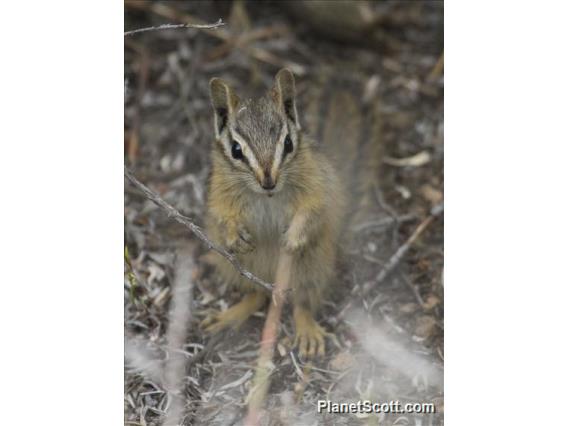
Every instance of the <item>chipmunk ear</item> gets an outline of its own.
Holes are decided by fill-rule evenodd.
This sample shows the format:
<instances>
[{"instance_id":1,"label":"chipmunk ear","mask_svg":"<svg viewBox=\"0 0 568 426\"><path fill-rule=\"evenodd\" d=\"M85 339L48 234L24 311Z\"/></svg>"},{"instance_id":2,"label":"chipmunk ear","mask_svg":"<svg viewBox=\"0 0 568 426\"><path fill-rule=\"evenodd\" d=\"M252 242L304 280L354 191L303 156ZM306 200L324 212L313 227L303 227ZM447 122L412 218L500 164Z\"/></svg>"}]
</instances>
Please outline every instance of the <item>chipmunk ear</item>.
<instances>
[{"instance_id":1,"label":"chipmunk ear","mask_svg":"<svg viewBox=\"0 0 568 426\"><path fill-rule=\"evenodd\" d=\"M239 102L239 99L232 88L224 81L218 78L213 78L210 82L210 96L215 113L215 127L216 137L218 138L222 132L228 125L229 118L233 116L235 110Z\"/></svg>"},{"instance_id":2,"label":"chipmunk ear","mask_svg":"<svg viewBox=\"0 0 568 426\"><path fill-rule=\"evenodd\" d=\"M296 106L296 100L295 81L293 73L288 69L284 68L278 72L275 78L275 85L273 91L274 96L282 111L286 116L289 119L295 124L298 129L300 128Z\"/></svg>"}]
</instances>

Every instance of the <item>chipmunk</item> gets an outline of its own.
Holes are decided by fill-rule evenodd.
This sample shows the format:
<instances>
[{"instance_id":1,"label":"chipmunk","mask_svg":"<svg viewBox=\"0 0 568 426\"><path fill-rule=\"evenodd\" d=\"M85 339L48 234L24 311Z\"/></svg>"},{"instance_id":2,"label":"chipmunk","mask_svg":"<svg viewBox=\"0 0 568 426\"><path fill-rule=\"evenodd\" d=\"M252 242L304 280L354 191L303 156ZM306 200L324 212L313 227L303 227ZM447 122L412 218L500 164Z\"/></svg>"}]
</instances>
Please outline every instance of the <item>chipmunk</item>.
<instances>
[{"instance_id":1,"label":"chipmunk","mask_svg":"<svg viewBox=\"0 0 568 426\"><path fill-rule=\"evenodd\" d=\"M212 149L212 166L208 191L207 230L212 239L235 253L243 266L266 281L274 281L280 248L284 247L293 257L290 279L291 296L296 337L294 343L303 358L325 354L325 337L329 334L314 318L335 277L339 238L345 226L348 203L353 198L347 195L348 181L353 184L355 157L362 154L352 146L358 142L357 111L343 93L327 110L338 115L327 138L335 141L326 147L307 136L301 127L297 109L295 80L291 70L283 69L276 74L274 87L260 98L241 101L231 86L219 78L213 78L210 83L210 95L214 111L215 138ZM229 283L238 285L245 293L241 301L227 310L207 318L202 323L206 331L215 333L229 327L237 327L266 303L268 295L244 278L225 259L219 258L215 262L221 277ZM332 157L328 152L336 149L337 161L347 163L342 172L332 164ZM343 111L345 117L352 125L340 119Z\"/></svg>"}]
</instances>

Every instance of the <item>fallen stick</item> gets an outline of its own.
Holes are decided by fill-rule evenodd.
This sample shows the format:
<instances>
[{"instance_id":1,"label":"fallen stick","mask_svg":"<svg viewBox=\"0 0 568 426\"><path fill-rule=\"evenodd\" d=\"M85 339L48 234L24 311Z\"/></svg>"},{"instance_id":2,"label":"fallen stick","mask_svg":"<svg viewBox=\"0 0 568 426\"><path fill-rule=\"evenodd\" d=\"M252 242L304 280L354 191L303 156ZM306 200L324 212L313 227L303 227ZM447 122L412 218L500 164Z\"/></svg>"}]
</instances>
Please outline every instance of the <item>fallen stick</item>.
<instances>
[{"instance_id":1,"label":"fallen stick","mask_svg":"<svg viewBox=\"0 0 568 426\"><path fill-rule=\"evenodd\" d=\"M406 254L410 248L418 238L424 231L434 220L438 216L443 212L443 204L438 204L431 209L429 216L420 223L411 235L395 252L389 259L374 280L366 282L361 289L360 296L363 297L367 296L371 290L379 285L390 275ZM349 302L341 311L336 318L337 321L341 320L345 315L348 310L352 307L353 303Z\"/></svg>"},{"instance_id":2,"label":"fallen stick","mask_svg":"<svg viewBox=\"0 0 568 426\"><path fill-rule=\"evenodd\" d=\"M233 253L231 253L221 246L216 244L209 239L202 228L192 222L191 219L183 215L176 209L164 200L156 193L140 182L132 173L129 169L125 167L125 177L134 185L150 200L165 211L169 216L186 227L211 250L213 250L229 261L241 275L265 290L272 291L273 285L264 281L253 274L242 266Z\"/></svg>"},{"instance_id":3,"label":"fallen stick","mask_svg":"<svg viewBox=\"0 0 568 426\"><path fill-rule=\"evenodd\" d=\"M280 320L285 298L289 285L292 262L292 256L283 249L280 250L279 261L276 274L276 282L272 296L265 324L262 333L262 338L260 344L258 363L252 387L248 397L248 413L243 425L250 426L260 425L261 410L267 394L270 383L270 375L273 369L272 360L280 326Z\"/></svg>"},{"instance_id":4,"label":"fallen stick","mask_svg":"<svg viewBox=\"0 0 568 426\"><path fill-rule=\"evenodd\" d=\"M385 265L373 281L366 282L362 289L361 295L365 296L369 293L371 289L382 283L387 276L391 273L408 251L412 245L422 233L430 224L443 210L443 206L440 205L432 208L430 215L420 223L411 235L396 251L389 259Z\"/></svg>"},{"instance_id":5,"label":"fallen stick","mask_svg":"<svg viewBox=\"0 0 568 426\"><path fill-rule=\"evenodd\" d=\"M191 308L193 301L193 283L197 274L194 259L194 245L191 244L179 251L175 263L175 273L172 285L172 297L168 317L168 326L166 337L169 355L164 366L164 387L167 392L171 402L167 410L163 426L175 426L181 424L185 402L183 394L186 362L184 354L178 352L183 348L192 314Z\"/></svg>"}]
</instances>

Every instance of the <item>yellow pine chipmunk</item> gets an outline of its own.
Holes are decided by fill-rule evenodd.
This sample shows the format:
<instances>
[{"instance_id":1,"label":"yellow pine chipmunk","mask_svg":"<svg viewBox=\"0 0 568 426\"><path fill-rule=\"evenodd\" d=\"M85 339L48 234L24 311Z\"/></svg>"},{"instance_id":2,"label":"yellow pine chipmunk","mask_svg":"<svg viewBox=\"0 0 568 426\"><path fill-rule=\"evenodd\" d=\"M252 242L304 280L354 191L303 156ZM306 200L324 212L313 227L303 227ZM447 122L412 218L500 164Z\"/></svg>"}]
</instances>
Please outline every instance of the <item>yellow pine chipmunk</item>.
<instances>
[{"instance_id":1,"label":"yellow pine chipmunk","mask_svg":"<svg viewBox=\"0 0 568 426\"><path fill-rule=\"evenodd\" d=\"M273 281L281 246L292 254L293 260L290 276L291 297L297 345L301 356L323 355L325 351L325 337L328 333L316 322L315 316L326 292L334 281L339 238L346 221L347 203L354 199L346 195L347 186L355 184L360 174L355 169L355 158L362 155L353 145L359 142L361 132L354 128L362 123L354 102L343 93L325 109L337 116L327 137L335 141L326 148L334 149L339 162L345 164L340 174L325 151L326 139L321 145L309 138L301 128L297 110L295 80L291 71L283 69L276 74L274 86L264 97L241 101L233 89L221 79L215 78L210 81L210 95L214 110L215 138L212 149L212 167L208 191L207 229L211 238L236 253L243 266L266 281ZM208 332L217 332L229 327L237 327L266 303L268 295L245 279L224 259L216 257L215 266L223 279L246 292L241 301L224 312L206 318L202 324Z\"/></svg>"}]
</instances>

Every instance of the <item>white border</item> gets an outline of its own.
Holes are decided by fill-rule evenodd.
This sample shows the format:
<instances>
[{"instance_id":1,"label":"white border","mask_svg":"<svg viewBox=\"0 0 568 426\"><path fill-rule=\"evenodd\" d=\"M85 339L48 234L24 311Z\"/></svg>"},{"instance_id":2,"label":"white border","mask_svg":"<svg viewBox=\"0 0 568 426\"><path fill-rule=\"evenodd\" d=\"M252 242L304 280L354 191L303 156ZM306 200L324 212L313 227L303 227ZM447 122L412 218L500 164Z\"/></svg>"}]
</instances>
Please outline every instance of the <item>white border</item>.
<instances>
[{"instance_id":1,"label":"white border","mask_svg":"<svg viewBox=\"0 0 568 426\"><path fill-rule=\"evenodd\" d=\"M123 424L122 232L123 190L122 162L123 114L123 6L119 1L89 5L63 1L4 4L0 37L4 61L0 68L1 209L0 226L2 359L0 363L2 423L77 425ZM566 347L567 304L566 281L567 156L566 115L567 81L565 8L560 3L506 2L447 3L445 28L446 122L445 218L446 236L445 302L446 316L446 424L561 424L564 420L568 353Z\"/></svg>"},{"instance_id":2,"label":"white border","mask_svg":"<svg viewBox=\"0 0 568 426\"><path fill-rule=\"evenodd\" d=\"M3 5L0 33L3 60L0 66L0 162L1 207L0 230L1 264L0 321L2 329L0 376L1 423L7 425L118 425L123 423L123 159L123 6L121 2L84 3L58 1L54 2L14 2Z\"/></svg>"},{"instance_id":3,"label":"white border","mask_svg":"<svg viewBox=\"0 0 568 426\"><path fill-rule=\"evenodd\" d=\"M446 2L445 18L445 300L446 384L445 417L447 425L524 424L562 424L566 422L567 338L566 244L568 139L566 130L568 86L566 6L560 3L510 2Z\"/></svg>"}]
</instances>

